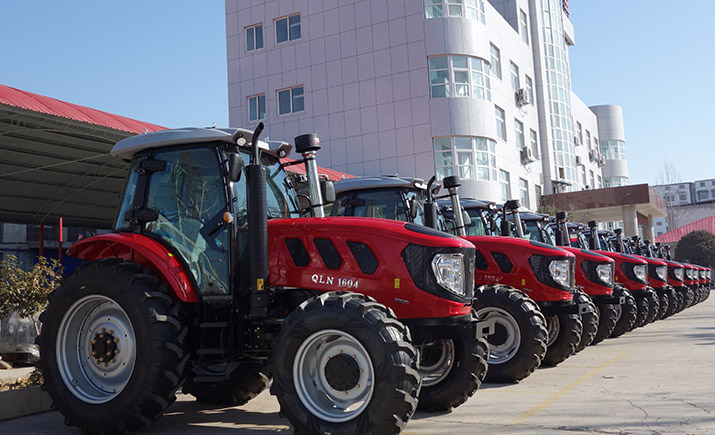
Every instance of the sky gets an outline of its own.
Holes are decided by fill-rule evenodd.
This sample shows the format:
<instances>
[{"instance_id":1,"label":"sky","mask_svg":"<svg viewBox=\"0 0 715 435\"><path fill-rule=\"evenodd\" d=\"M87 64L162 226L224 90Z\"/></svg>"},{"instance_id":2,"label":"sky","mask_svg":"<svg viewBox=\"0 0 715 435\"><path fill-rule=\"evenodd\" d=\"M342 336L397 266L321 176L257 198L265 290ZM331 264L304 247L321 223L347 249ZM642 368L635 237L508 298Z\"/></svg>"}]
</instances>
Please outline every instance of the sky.
<instances>
[{"instance_id":1,"label":"sky","mask_svg":"<svg viewBox=\"0 0 715 435\"><path fill-rule=\"evenodd\" d=\"M228 126L228 103L224 0L126 0L119 2L80 0L47 1L33 0L1 0L0 5L0 84L172 128L190 126ZM715 35L712 31L712 18L715 14L715 0L695 0L683 2L659 0L570 0L570 17L575 29L576 45L570 48L572 89L586 105L615 104L623 107L630 184L654 183L667 162L680 174L680 181L715 178L715 120Z\"/></svg>"}]
</instances>

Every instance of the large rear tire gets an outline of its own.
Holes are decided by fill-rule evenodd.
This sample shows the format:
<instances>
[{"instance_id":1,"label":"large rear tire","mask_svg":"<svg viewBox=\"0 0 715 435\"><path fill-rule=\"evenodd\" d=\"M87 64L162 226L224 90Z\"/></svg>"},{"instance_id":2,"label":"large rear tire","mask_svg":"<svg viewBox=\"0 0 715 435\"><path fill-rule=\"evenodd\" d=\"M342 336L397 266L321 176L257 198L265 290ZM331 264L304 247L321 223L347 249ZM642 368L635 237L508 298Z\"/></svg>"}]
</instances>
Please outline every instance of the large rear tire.
<instances>
[{"instance_id":1,"label":"large rear tire","mask_svg":"<svg viewBox=\"0 0 715 435\"><path fill-rule=\"evenodd\" d=\"M45 378L45 386L56 407L64 416L67 424L80 427L84 432L115 433L138 430L154 422L175 399L175 393L182 379L184 360L183 340L186 330L179 321L179 305L169 294L169 287L136 264L115 259L107 259L84 264L64 280L62 284L50 297L50 304L42 316L43 328L39 339L41 355L40 366Z\"/></svg>"},{"instance_id":2,"label":"large rear tire","mask_svg":"<svg viewBox=\"0 0 715 435\"><path fill-rule=\"evenodd\" d=\"M599 322L598 331L590 345L595 345L601 342L610 336L613 332L616 326L618 318L618 309L620 309L620 305L608 304L601 304L596 306L599 314Z\"/></svg>"},{"instance_id":3,"label":"large rear tire","mask_svg":"<svg viewBox=\"0 0 715 435\"><path fill-rule=\"evenodd\" d=\"M676 290L671 287L668 287L668 291L666 293L668 301L667 309L665 313L664 318L668 318L677 312L679 303L678 295Z\"/></svg>"},{"instance_id":4,"label":"large rear tire","mask_svg":"<svg viewBox=\"0 0 715 435\"><path fill-rule=\"evenodd\" d=\"M650 303L649 305L648 297L645 290L641 291L637 291L634 295L636 300L637 314L636 320L634 324L632 329L634 329L645 325L647 322L649 311Z\"/></svg>"},{"instance_id":5,"label":"large rear tire","mask_svg":"<svg viewBox=\"0 0 715 435\"><path fill-rule=\"evenodd\" d=\"M575 350L575 354L583 350L592 343L596 336L599 328L599 312L592 300L586 293L579 291L574 295L574 299L577 303L589 305L589 309L590 311L581 315L582 328L581 338Z\"/></svg>"},{"instance_id":6,"label":"large rear tire","mask_svg":"<svg viewBox=\"0 0 715 435\"><path fill-rule=\"evenodd\" d=\"M466 402L478 389L487 372L486 356L488 352L486 340L479 338L468 340L436 340L419 346L420 354L420 367L419 372L422 378L422 386L419 397L418 409L425 411L449 411Z\"/></svg>"},{"instance_id":7,"label":"large rear tire","mask_svg":"<svg viewBox=\"0 0 715 435\"><path fill-rule=\"evenodd\" d=\"M670 290L663 288L664 289L659 289L656 293L658 297L659 301L659 308L656 320L661 320L665 318L669 310L669 305L670 301L669 296Z\"/></svg>"},{"instance_id":8,"label":"large rear tire","mask_svg":"<svg viewBox=\"0 0 715 435\"><path fill-rule=\"evenodd\" d=\"M653 322L657 319L660 312L660 304L658 295L650 286L647 290L648 294L646 298L648 303L648 313L645 324L648 324Z\"/></svg>"},{"instance_id":9,"label":"large rear tire","mask_svg":"<svg viewBox=\"0 0 715 435\"><path fill-rule=\"evenodd\" d=\"M577 347L581 339L583 328L579 314L557 314L546 317L548 334L547 351L545 356L542 362L542 366L549 367L553 367L559 364L575 353Z\"/></svg>"},{"instance_id":10,"label":"large rear tire","mask_svg":"<svg viewBox=\"0 0 715 435\"><path fill-rule=\"evenodd\" d=\"M251 362L243 362L231 372L229 379L213 382L195 382L193 376L187 377L183 385L183 393L193 395L200 402L216 405L235 406L243 405L255 397L268 387L270 380L264 373L266 370L264 365ZM208 369L201 372L201 376L208 376L223 377L226 367L222 365L215 373Z\"/></svg>"},{"instance_id":11,"label":"large rear tire","mask_svg":"<svg viewBox=\"0 0 715 435\"><path fill-rule=\"evenodd\" d=\"M480 287L477 292L474 307L480 320L495 320L495 333L488 336L489 351L488 366L485 382L496 383L512 383L520 381L530 375L540 364L546 352L546 342L547 338L546 321L537 304L521 291L502 285Z\"/></svg>"},{"instance_id":12,"label":"large rear tire","mask_svg":"<svg viewBox=\"0 0 715 435\"><path fill-rule=\"evenodd\" d=\"M622 304L616 306L617 316L617 320L615 328L609 337L612 338L618 337L632 330L636 321L638 312L636 300L630 292L624 288L620 287L616 287L614 290L614 295L618 297L624 296L626 301Z\"/></svg>"},{"instance_id":13,"label":"large rear tire","mask_svg":"<svg viewBox=\"0 0 715 435\"><path fill-rule=\"evenodd\" d=\"M417 353L411 344L409 330L395 318L391 311L371 298L359 294L334 292L320 295L303 302L284 320L281 331L273 341L274 353L269 364L269 374L273 376L271 393L277 397L282 413L292 424L296 434L321 434L344 435L361 433L366 435L399 434L416 409L421 380L417 370Z\"/></svg>"}]
</instances>

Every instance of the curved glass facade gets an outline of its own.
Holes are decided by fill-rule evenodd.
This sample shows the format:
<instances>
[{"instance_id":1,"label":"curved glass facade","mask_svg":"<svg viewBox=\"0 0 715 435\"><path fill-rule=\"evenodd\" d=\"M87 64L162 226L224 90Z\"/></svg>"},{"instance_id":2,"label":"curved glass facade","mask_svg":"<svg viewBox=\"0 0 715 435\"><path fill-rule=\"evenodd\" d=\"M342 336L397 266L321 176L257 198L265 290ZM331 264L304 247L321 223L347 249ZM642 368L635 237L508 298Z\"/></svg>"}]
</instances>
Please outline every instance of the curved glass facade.
<instances>
[{"instance_id":1,"label":"curved glass facade","mask_svg":"<svg viewBox=\"0 0 715 435\"><path fill-rule=\"evenodd\" d=\"M425 18L429 19L434 18L439 18L447 16L452 17L464 17L481 21L482 23L486 23L485 14L485 9L484 0L424 0L425 12Z\"/></svg>"},{"instance_id":2,"label":"curved glass facade","mask_svg":"<svg viewBox=\"0 0 715 435\"><path fill-rule=\"evenodd\" d=\"M575 152L574 148L570 94L571 90L569 65L567 59L567 49L563 33L562 20L562 0L541 0L541 10L543 21L543 46L544 74L550 121L551 139L553 147L553 173L556 178L562 178L571 183L569 190L575 189L576 177Z\"/></svg>"},{"instance_id":3,"label":"curved glass facade","mask_svg":"<svg viewBox=\"0 0 715 435\"><path fill-rule=\"evenodd\" d=\"M466 136L434 137L435 165L435 172L439 181L445 177L457 174L461 180L473 180L492 181L497 179L495 150L496 142L488 138Z\"/></svg>"},{"instance_id":4,"label":"curved glass facade","mask_svg":"<svg viewBox=\"0 0 715 435\"><path fill-rule=\"evenodd\" d=\"M486 61L476 57L455 55L429 57L430 94L431 98L460 97L469 97L491 101L491 87L489 75L490 67Z\"/></svg>"},{"instance_id":5,"label":"curved glass facade","mask_svg":"<svg viewBox=\"0 0 715 435\"><path fill-rule=\"evenodd\" d=\"M608 188L611 187L615 187L624 186L628 185L628 177L605 177L604 180L604 187Z\"/></svg>"},{"instance_id":6,"label":"curved glass facade","mask_svg":"<svg viewBox=\"0 0 715 435\"><path fill-rule=\"evenodd\" d=\"M602 141L600 144L600 149L601 153L606 159L611 160L626 160L625 145L625 141L615 140L610 140L608 141Z\"/></svg>"}]
</instances>

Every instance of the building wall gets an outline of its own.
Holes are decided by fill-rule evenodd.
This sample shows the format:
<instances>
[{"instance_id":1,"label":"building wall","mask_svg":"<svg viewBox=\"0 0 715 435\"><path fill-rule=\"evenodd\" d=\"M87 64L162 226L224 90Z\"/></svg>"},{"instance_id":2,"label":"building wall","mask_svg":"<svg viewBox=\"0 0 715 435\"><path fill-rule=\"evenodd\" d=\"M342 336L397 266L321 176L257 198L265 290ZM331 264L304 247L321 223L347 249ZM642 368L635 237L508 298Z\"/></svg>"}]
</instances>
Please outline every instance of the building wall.
<instances>
[{"instance_id":1,"label":"building wall","mask_svg":"<svg viewBox=\"0 0 715 435\"><path fill-rule=\"evenodd\" d=\"M226 0L226 18L230 124L251 127L259 120L249 120L249 97L265 94L265 136L290 141L299 134L315 131L324 147L318 155L319 165L358 175L384 174L430 178L433 174L448 175L450 170L462 178L461 196L500 202L504 197L519 198L526 187L528 208L535 209L538 195L560 186L565 190L576 190L595 183L579 181L576 157L581 155L587 175L593 167L595 180L602 176L597 163L586 161L586 148L575 149L573 118L580 119L595 139L597 128L595 116L571 93L568 46L574 42L573 27L561 9L561 0L492 0L483 2L484 18L452 17L429 18L423 1L400 1L354 0L315 2L306 0L249 2ZM491 66L489 98L474 98L478 90L470 87L468 96L455 96L457 64L464 57ZM299 86L303 87L303 111L278 115L278 91ZM300 39L276 43L277 20L295 14L300 16ZM449 65L451 97L437 97L441 72L436 66L445 56ZM247 50L248 28L263 25L263 49ZM526 89L527 77L531 80L533 98L526 104L518 99L518 89ZM524 146L532 151L525 161L517 133L517 120L523 127ZM497 107L504 112L505 138L498 133ZM494 46L500 51L501 77L497 77L493 51ZM518 86L513 87L511 65L518 67ZM471 156L463 148L465 138L473 138ZM494 153L479 151L485 143L493 144ZM450 145L452 164L440 150ZM549 14L551 25L544 22L545 11ZM554 39L544 40L547 28ZM562 178L568 185L551 182ZM508 174L508 187L503 181L503 175ZM449 11L445 0L442 11Z\"/></svg>"},{"instance_id":2,"label":"building wall","mask_svg":"<svg viewBox=\"0 0 715 435\"><path fill-rule=\"evenodd\" d=\"M577 168L578 174L574 190L597 189L603 187L602 171L601 170L602 166L599 158L598 147L598 121L597 117L586 104L581 101L576 95L572 93L571 97L574 120L574 142L577 159Z\"/></svg>"}]
</instances>

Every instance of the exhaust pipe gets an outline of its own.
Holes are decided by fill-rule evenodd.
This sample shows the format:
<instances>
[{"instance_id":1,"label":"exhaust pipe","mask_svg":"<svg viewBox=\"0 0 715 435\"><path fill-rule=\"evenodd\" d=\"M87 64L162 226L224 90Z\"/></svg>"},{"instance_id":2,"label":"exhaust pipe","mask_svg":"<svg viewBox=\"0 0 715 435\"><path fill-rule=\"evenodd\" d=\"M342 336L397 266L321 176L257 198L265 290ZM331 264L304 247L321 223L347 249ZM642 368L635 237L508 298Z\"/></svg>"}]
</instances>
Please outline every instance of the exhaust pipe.
<instances>
[{"instance_id":1,"label":"exhaust pipe","mask_svg":"<svg viewBox=\"0 0 715 435\"><path fill-rule=\"evenodd\" d=\"M318 172L317 168L316 155L317 151L321 149L319 138L314 134L304 134L294 138L296 151L302 155L305 163L306 170L306 174L308 181L311 205L311 216L316 217L324 217L323 202Z\"/></svg>"},{"instance_id":2,"label":"exhaust pipe","mask_svg":"<svg viewBox=\"0 0 715 435\"><path fill-rule=\"evenodd\" d=\"M521 219L518 210L520 206L520 202L517 198L506 202L503 207L504 211L504 222L509 222L506 218L506 214L507 212L511 213L515 227L516 235L520 238L524 238L524 231ZM510 236L512 234L507 234Z\"/></svg>"},{"instance_id":3,"label":"exhaust pipe","mask_svg":"<svg viewBox=\"0 0 715 435\"><path fill-rule=\"evenodd\" d=\"M428 182L427 189L427 196L426 200L424 204L424 222L427 227L439 230L438 226L437 207L434 201L434 195L432 191L432 184L436 181L436 177L432 176Z\"/></svg>"},{"instance_id":4,"label":"exhaust pipe","mask_svg":"<svg viewBox=\"0 0 715 435\"><path fill-rule=\"evenodd\" d=\"M250 300L251 316L255 319L266 319L268 312L268 297L267 293L269 269L268 252L268 237L266 179L265 169L261 164L261 152L258 146L259 137L264 127L261 121L252 135L250 164L245 167L246 173L248 239L250 274L251 283L250 288Z\"/></svg>"},{"instance_id":5,"label":"exhaust pipe","mask_svg":"<svg viewBox=\"0 0 715 435\"><path fill-rule=\"evenodd\" d=\"M466 236L466 231L464 219L457 190L460 185L458 176L450 176L443 179L443 185L448 191L452 205L456 228L455 229L458 235L463 237Z\"/></svg>"},{"instance_id":6,"label":"exhaust pipe","mask_svg":"<svg viewBox=\"0 0 715 435\"><path fill-rule=\"evenodd\" d=\"M558 246L570 246L569 239L568 227L566 221L568 215L566 211L560 211L556 213L556 237Z\"/></svg>"},{"instance_id":7,"label":"exhaust pipe","mask_svg":"<svg viewBox=\"0 0 715 435\"><path fill-rule=\"evenodd\" d=\"M616 245L617 252L622 253L624 253L624 245L622 233L622 229L618 228L613 230L616 235L617 242Z\"/></svg>"},{"instance_id":8,"label":"exhaust pipe","mask_svg":"<svg viewBox=\"0 0 715 435\"><path fill-rule=\"evenodd\" d=\"M597 221L593 220L588 222L588 224L591 236L590 245L590 249L595 250L603 250L600 243L600 239L598 235Z\"/></svg>"}]
</instances>

